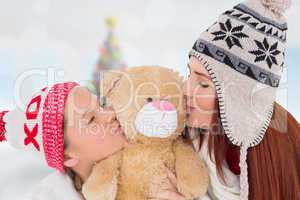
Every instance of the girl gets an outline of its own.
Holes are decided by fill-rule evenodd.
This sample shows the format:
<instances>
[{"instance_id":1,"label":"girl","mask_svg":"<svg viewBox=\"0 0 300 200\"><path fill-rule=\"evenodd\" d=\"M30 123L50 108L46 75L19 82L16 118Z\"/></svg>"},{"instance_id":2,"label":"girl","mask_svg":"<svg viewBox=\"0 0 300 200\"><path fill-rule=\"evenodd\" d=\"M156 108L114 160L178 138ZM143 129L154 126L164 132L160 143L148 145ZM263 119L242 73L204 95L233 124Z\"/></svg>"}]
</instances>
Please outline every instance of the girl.
<instances>
[{"instance_id":1,"label":"girl","mask_svg":"<svg viewBox=\"0 0 300 200\"><path fill-rule=\"evenodd\" d=\"M300 131L298 123L287 111L274 102L284 63L287 25L282 13L288 6L287 1L263 0L249 0L223 13L215 24L205 31L195 43L191 52L189 65L190 75L184 86L188 118L187 122L186 135L201 157L205 160L210 172L210 184L207 196L202 199L227 200L244 199L259 200L281 200L285 199L292 200L300 199ZM185 199L177 192L176 188L170 191L162 191L157 195L166 199Z\"/></svg>"},{"instance_id":2,"label":"girl","mask_svg":"<svg viewBox=\"0 0 300 200\"><path fill-rule=\"evenodd\" d=\"M67 199L78 200L83 198L80 194L82 183L86 180L90 173L94 164L124 148L128 144L119 123L116 119L115 113L110 109L103 109L99 107L99 103L96 96L92 94L87 90L78 86L78 84L72 82L68 83L57 84L50 88L45 88L35 95L27 105L26 111L18 109L8 112L0 112L0 141L6 140L15 147L25 150L30 151L41 158L49 166L59 171L59 173L52 174L47 178L38 186L34 190L28 197L30 199L45 200L50 199ZM70 185L70 179L63 174L67 172L73 181L74 187Z\"/></svg>"}]
</instances>

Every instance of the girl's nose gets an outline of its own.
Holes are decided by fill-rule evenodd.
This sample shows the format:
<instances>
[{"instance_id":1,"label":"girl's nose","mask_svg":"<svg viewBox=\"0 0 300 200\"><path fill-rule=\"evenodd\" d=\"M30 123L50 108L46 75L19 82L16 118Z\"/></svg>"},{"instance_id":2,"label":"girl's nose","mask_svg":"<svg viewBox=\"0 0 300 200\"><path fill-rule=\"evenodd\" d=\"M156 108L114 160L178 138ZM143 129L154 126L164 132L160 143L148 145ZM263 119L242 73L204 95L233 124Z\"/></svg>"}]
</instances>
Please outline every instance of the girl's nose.
<instances>
[{"instance_id":1,"label":"girl's nose","mask_svg":"<svg viewBox=\"0 0 300 200\"><path fill-rule=\"evenodd\" d=\"M152 103L153 106L158 109L162 111L171 111L175 110L175 106L171 103L168 101L164 100L162 101L156 101Z\"/></svg>"},{"instance_id":2,"label":"girl's nose","mask_svg":"<svg viewBox=\"0 0 300 200\"><path fill-rule=\"evenodd\" d=\"M116 115L113 109L109 108L101 110L100 109L100 113L99 111L97 118L98 116L98 122L103 123L110 123L115 120L116 120Z\"/></svg>"},{"instance_id":3,"label":"girl's nose","mask_svg":"<svg viewBox=\"0 0 300 200\"><path fill-rule=\"evenodd\" d=\"M112 122L112 121L116 120L116 115L113 109L111 108L110 108L106 110L107 114L107 118L108 122Z\"/></svg>"}]
</instances>

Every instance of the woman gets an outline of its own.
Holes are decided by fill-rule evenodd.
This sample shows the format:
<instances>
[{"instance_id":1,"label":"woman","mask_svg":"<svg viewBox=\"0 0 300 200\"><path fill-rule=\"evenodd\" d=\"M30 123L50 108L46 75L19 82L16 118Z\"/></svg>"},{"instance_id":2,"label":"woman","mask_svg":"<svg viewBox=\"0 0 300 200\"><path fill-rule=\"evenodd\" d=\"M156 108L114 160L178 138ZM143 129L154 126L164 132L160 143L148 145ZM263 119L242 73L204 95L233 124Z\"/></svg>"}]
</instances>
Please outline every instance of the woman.
<instances>
[{"instance_id":1,"label":"woman","mask_svg":"<svg viewBox=\"0 0 300 200\"><path fill-rule=\"evenodd\" d=\"M45 161L48 166L60 171L51 175L42 181L40 185L36 187L28 197L28 199L46 200L49 199L67 199L78 200L83 199L81 192L81 186L90 174L94 164L119 151L123 148L128 145L127 141L113 111L109 108L105 109L101 108L96 96L91 93L86 89L73 82L67 83L57 84L50 88L45 88L35 95L28 104L25 111L18 109L8 112L0 112L0 141L7 141L13 146L32 153L38 156ZM65 171L71 177L71 181L65 174ZM74 187L71 183L73 179Z\"/></svg>"},{"instance_id":2,"label":"woman","mask_svg":"<svg viewBox=\"0 0 300 200\"><path fill-rule=\"evenodd\" d=\"M220 121L216 94L214 85L206 70L196 58L192 57L189 64L191 72L189 79L186 83L186 88L185 93L187 101L188 114L188 135L193 143L195 148L206 161L211 174L211 185L209 190L209 194L212 199L239 199L239 177L240 173L239 162L239 147L232 145L223 133ZM300 173L300 130L295 119L285 110L279 104L275 104L273 117L270 125L266 132L265 136L261 143L249 150L248 158L250 194L249 199L253 199L257 200L262 199L299 199ZM189 104L196 101L197 105ZM195 109L194 106L195 106L201 109Z\"/></svg>"},{"instance_id":3,"label":"woman","mask_svg":"<svg viewBox=\"0 0 300 200\"><path fill-rule=\"evenodd\" d=\"M276 92L284 63L287 25L282 13L287 7L287 1L257 0L250 0L245 3L238 5L222 14L216 23L204 32L196 42L190 54L190 61L189 65L190 75L185 84L185 94L188 116L186 134L200 155L206 162L209 169L211 181L207 196L203 199L214 199L231 200L240 199L263 200L267 199L278 200L295 200L300 199L300 131L298 123L290 114L275 102ZM161 191L157 196L169 196L165 199L185 199L177 192L176 187L171 191Z\"/></svg>"},{"instance_id":4,"label":"woman","mask_svg":"<svg viewBox=\"0 0 300 200\"><path fill-rule=\"evenodd\" d=\"M223 132L220 118L215 86L204 66L195 57L191 57L189 65L190 74L188 79L185 83L185 98L187 102L187 126L185 134L196 150L205 161L209 169L211 182L207 196L202 198L202 200L211 199L216 199L229 200L240 199L239 174L240 176L239 157L239 147L232 145ZM300 183L300 127L294 117L278 104L275 104L271 123L262 142L258 146L251 148L248 155L250 194L249 199L257 200L270 199L280 200L284 199L295 200L300 198L300 193L299 189ZM156 197L172 200L184 200L185 198L176 191L176 177L171 174L172 181L173 185L171 190L162 190Z\"/></svg>"}]
</instances>

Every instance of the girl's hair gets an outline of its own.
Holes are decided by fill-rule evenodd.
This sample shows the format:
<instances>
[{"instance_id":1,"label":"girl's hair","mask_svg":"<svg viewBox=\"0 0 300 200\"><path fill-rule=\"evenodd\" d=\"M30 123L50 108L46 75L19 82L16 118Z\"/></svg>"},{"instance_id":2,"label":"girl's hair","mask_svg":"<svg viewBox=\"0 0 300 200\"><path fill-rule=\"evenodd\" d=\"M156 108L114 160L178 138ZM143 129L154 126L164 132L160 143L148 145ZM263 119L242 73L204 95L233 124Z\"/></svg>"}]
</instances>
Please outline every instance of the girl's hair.
<instances>
[{"instance_id":1,"label":"girl's hair","mask_svg":"<svg viewBox=\"0 0 300 200\"><path fill-rule=\"evenodd\" d=\"M83 182L83 180L81 178L75 171L68 167L65 167L65 171L68 176L70 177L77 192L81 193ZM64 149L66 149L68 145L68 142L66 137L64 137ZM65 119L64 120L63 127L64 133L65 131L64 127L66 127L66 123L67 123ZM65 160L69 159L69 156L65 154L64 157Z\"/></svg>"},{"instance_id":2,"label":"girl's hair","mask_svg":"<svg viewBox=\"0 0 300 200\"><path fill-rule=\"evenodd\" d=\"M79 175L73 170L71 168L65 167L65 171L66 173L71 179L73 183L73 185L77 192L81 193L82 189L83 182Z\"/></svg>"},{"instance_id":3,"label":"girl's hair","mask_svg":"<svg viewBox=\"0 0 300 200\"><path fill-rule=\"evenodd\" d=\"M248 167L250 193L249 200L267 200L265 199L280 200L284 199L291 200L296 200L300 199L300 128L299 124L292 115L278 104L274 103L274 111L270 125L266 132L264 138L260 144L248 150L248 155L247 159ZM226 184L222 167L224 162L226 162L226 152L230 149L234 148L239 149L237 146L233 146L224 134L210 134L208 140L208 147L210 158L214 156L218 174L221 180ZM204 135L200 133L200 147L201 147Z\"/></svg>"}]
</instances>

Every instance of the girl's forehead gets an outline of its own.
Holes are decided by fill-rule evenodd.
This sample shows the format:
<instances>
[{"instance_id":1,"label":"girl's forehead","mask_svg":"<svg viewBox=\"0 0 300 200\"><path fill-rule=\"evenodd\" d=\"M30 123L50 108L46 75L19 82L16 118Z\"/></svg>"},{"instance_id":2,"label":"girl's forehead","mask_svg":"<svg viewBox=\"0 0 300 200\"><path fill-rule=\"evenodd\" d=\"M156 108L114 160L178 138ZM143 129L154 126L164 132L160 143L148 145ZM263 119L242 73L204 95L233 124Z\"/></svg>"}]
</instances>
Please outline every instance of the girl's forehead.
<instances>
[{"instance_id":1,"label":"girl's forehead","mask_svg":"<svg viewBox=\"0 0 300 200\"><path fill-rule=\"evenodd\" d=\"M83 113L84 113L97 107L98 106L97 99L96 95L93 94L83 87L75 87L70 93L67 100L66 105L66 110L70 111L71 109L73 112L77 112L78 114Z\"/></svg>"}]
</instances>

